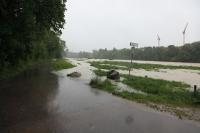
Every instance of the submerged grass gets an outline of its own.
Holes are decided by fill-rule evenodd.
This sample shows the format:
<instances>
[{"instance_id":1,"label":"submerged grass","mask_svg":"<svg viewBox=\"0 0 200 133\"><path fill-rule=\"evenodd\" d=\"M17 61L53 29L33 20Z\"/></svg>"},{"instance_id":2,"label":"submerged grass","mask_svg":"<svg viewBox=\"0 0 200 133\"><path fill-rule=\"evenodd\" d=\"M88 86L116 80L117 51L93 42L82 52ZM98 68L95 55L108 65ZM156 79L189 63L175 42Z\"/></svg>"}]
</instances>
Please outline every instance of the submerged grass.
<instances>
[{"instance_id":1,"label":"submerged grass","mask_svg":"<svg viewBox=\"0 0 200 133\"><path fill-rule=\"evenodd\" d=\"M131 87L132 88L139 90L147 94L145 95L126 91L120 92L119 92L114 89L111 90L113 91L108 91L109 92L119 96L127 99L145 103L151 102L156 103L167 105L180 106L195 106L197 105L195 101L200 101L200 93L198 93L194 98L193 92L189 91L188 89L190 86L181 82L163 80L159 79L156 79L145 77L134 76L122 75L124 78L121 82ZM93 87L99 88L107 91L108 83L107 82L109 81L104 82L102 81L98 81L98 78L94 79L96 80L91 81L90 85ZM99 76L105 76L107 71L103 71L99 69L93 71ZM112 84L109 84L109 88L111 88ZM107 85L103 86L105 82Z\"/></svg>"},{"instance_id":2,"label":"submerged grass","mask_svg":"<svg viewBox=\"0 0 200 133\"><path fill-rule=\"evenodd\" d=\"M112 84L109 80L103 80L105 81L100 80L97 76L96 78L91 79L90 83L89 83L91 87L96 88L107 91L108 92L113 93L115 91L116 87L116 86Z\"/></svg>"},{"instance_id":3,"label":"submerged grass","mask_svg":"<svg viewBox=\"0 0 200 133\"><path fill-rule=\"evenodd\" d=\"M141 63L137 63L133 62L135 63L131 66L131 68L140 69L150 70L165 69L187 69L196 70L200 70L200 67L194 66L177 66L169 65L153 64ZM99 69L115 69L128 70L130 67L130 62L126 62L112 61L92 61L94 62L89 62L91 65ZM122 67L123 65L124 67L124 68Z\"/></svg>"},{"instance_id":4,"label":"submerged grass","mask_svg":"<svg viewBox=\"0 0 200 133\"><path fill-rule=\"evenodd\" d=\"M53 70L57 70L56 71L63 69L67 69L75 67L75 65L71 64L68 60L64 59L58 59L52 62L52 64Z\"/></svg>"},{"instance_id":5,"label":"submerged grass","mask_svg":"<svg viewBox=\"0 0 200 133\"><path fill-rule=\"evenodd\" d=\"M128 77L126 74L125 78L126 77L122 82L127 85L135 89L137 89L146 93L147 93L147 97L144 98L146 98L150 101L157 103L161 103L166 104L181 106L193 105L194 101L193 93L187 89L187 88L191 87L189 85L179 82L162 80L160 79L155 79L143 77L132 76Z\"/></svg>"},{"instance_id":6,"label":"submerged grass","mask_svg":"<svg viewBox=\"0 0 200 133\"><path fill-rule=\"evenodd\" d=\"M193 117L193 111L189 111L189 112L181 108L176 108L179 107L189 107L189 109L193 109L199 107L200 107L198 103L197 105L194 101L195 98L194 97L189 91L182 90L186 91L183 93L176 93L172 94L173 92L174 91L169 91L166 95L161 93L162 94L154 94L148 93L144 94L131 92L125 91L121 92L117 91L117 86L112 84L109 80L105 80L103 81L98 78L95 78L91 80L90 84L93 88L97 88L108 92L113 94L114 95L130 100L145 104L148 106L157 110L164 111L166 111L174 114L180 118L185 117L189 119L200 120L200 119L195 117L195 114ZM200 94L198 98L197 96L196 99L200 100Z\"/></svg>"},{"instance_id":7,"label":"submerged grass","mask_svg":"<svg viewBox=\"0 0 200 133\"><path fill-rule=\"evenodd\" d=\"M187 112L186 110L181 110L184 108L176 108L179 107L188 107L191 109L200 107L200 90L197 91L196 95L192 92L187 89L191 86L190 85L180 82L163 80L161 79L155 79L147 77L132 76L126 75L120 75L124 78L121 82L125 84L134 89L140 90L140 91L144 92L144 94L140 93L136 93L127 91L118 91L117 86L112 84L109 80L102 81L98 78L92 79L90 83L91 86L108 92L112 94L123 98L141 103L144 103L149 106L157 110L164 111L172 112L180 118L185 117L190 118L188 119L200 120L200 119L195 117L192 112L192 111ZM100 63L91 64L100 69L94 70L93 70L96 75L99 76L106 76L107 72L107 71L101 69ZM101 63L105 65L105 62ZM113 68L109 68L107 69L111 69ZM109 65L105 66L108 67Z\"/></svg>"},{"instance_id":8,"label":"submerged grass","mask_svg":"<svg viewBox=\"0 0 200 133\"><path fill-rule=\"evenodd\" d=\"M19 64L11 67L8 67L0 68L0 80L2 80L12 78L21 74L26 71L39 67L42 65L44 65L49 64L49 60L45 59L44 60L40 59L42 60L35 60L21 61L18 63Z\"/></svg>"},{"instance_id":9,"label":"submerged grass","mask_svg":"<svg viewBox=\"0 0 200 133\"><path fill-rule=\"evenodd\" d=\"M92 71L98 76L106 76L107 72L105 71L100 70L102 69L97 69Z\"/></svg>"}]
</instances>

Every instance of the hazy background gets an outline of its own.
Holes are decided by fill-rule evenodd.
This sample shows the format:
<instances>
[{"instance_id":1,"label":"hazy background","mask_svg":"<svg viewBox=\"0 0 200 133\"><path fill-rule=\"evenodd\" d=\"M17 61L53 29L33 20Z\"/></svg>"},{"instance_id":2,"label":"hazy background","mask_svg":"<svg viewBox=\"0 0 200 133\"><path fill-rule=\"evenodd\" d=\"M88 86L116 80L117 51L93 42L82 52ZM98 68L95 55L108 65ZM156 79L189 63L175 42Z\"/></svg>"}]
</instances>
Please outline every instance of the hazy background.
<instances>
[{"instance_id":1,"label":"hazy background","mask_svg":"<svg viewBox=\"0 0 200 133\"><path fill-rule=\"evenodd\" d=\"M167 46L172 44L175 45L182 45L182 32L184 28L186 23L189 22L188 28L186 32L186 42L200 41L200 14L199 16L200 8L200 0L68 0L67 4L66 21L65 28L63 31L62 39L65 40L68 47L70 51L76 52L81 51L91 51L94 49L105 48L112 49L113 47L118 48L125 48L129 47L129 42L131 41L139 43L140 47L149 46L157 46L157 34L159 34L161 41L161 45Z\"/></svg>"}]
</instances>

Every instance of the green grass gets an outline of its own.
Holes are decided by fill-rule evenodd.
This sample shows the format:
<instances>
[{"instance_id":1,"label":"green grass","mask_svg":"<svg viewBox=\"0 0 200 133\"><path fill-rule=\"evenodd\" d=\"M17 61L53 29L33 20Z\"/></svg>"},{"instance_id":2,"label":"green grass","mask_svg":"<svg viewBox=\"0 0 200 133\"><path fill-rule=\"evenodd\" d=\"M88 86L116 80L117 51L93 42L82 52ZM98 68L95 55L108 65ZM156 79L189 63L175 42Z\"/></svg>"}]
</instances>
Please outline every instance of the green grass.
<instances>
[{"instance_id":1,"label":"green grass","mask_svg":"<svg viewBox=\"0 0 200 133\"><path fill-rule=\"evenodd\" d=\"M64 59L58 59L54 61L52 61L52 66L53 70L59 71L57 70L67 69L75 67L75 65L71 64L68 60Z\"/></svg>"},{"instance_id":2,"label":"green grass","mask_svg":"<svg viewBox=\"0 0 200 133\"><path fill-rule=\"evenodd\" d=\"M173 112L176 115L181 119L183 118L181 117L186 117L189 119L199 120L195 118L191 112L186 112L180 108L176 108L179 107L189 107L189 109L199 108L200 107L199 102L197 105L194 101L195 98L194 97L191 93L192 92L187 91L183 88L182 89L182 84L176 83L175 86L176 89L177 85L181 87L180 90L180 92L178 91L173 92L172 89L167 88L167 92L166 94L160 93L154 93L154 88L153 91L153 95L152 93L148 93L144 94L131 92L125 91L121 92L117 91L117 86L112 84L109 80L105 80L103 81L98 78L95 78L91 80L90 85L94 88L98 88L98 89L106 91L113 94L114 95L130 100L135 101L140 103L144 103L150 107L156 109L156 110ZM195 99L200 100L200 95ZM168 81L166 84L170 84ZM184 85L183 85L183 87L187 87ZM151 89L152 85L151 86L149 89Z\"/></svg>"},{"instance_id":3,"label":"green grass","mask_svg":"<svg viewBox=\"0 0 200 133\"><path fill-rule=\"evenodd\" d=\"M126 77L122 82L127 85L135 89L137 89L143 92L147 93L147 97L144 98L146 98L150 101L154 102L159 103L174 105L183 106L192 105L194 100L193 93L188 90L187 88L191 87L190 86L186 84L179 82L162 80L160 79L155 79L142 77L132 76L128 78L127 74L125 77Z\"/></svg>"},{"instance_id":4,"label":"green grass","mask_svg":"<svg viewBox=\"0 0 200 133\"><path fill-rule=\"evenodd\" d=\"M0 68L0 80L12 78L18 75L19 75L27 70L29 70L35 68L40 67L40 66L45 64L45 65L49 63L49 60L38 60L36 61L30 60L26 61L21 61L17 64L19 65L15 65L11 67L8 67Z\"/></svg>"},{"instance_id":5,"label":"green grass","mask_svg":"<svg viewBox=\"0 0 200 133\"><path fill-rule=\"evenodd\" d=\"M167 65L155 64L135 63L134 61L134 65L133 63L132 68L139 69L151 70L164 69L187 69L196 70L200 70L200 67L194 66L179 66ZM91 62L88 62L92 65L90 66L93 66L99 69L115 69L128 70L130 67L130 62L126 62L112 61L95 61ZM124 66L125 68L120 67L120 66ZM119 66L116 66L117 65Z\"/></svg>"},{"instance_id":6,"label":"green grass","mask_svg":"<svg viewBox=\"0 0 200 133\"><path fill-rule=\"evenodd\" d=\"M93 87L99 88L107 91L114 94L127 99L145 103L151 102L156 103L168 105L179 106L194 106L196 105L195 101L200 101L200 91L196 97L194 97L193 92L189 91L188 89L190 86L181 82L163 80L159 79L156 79L145 77L134 76L122 75L124 78L122 82L123 83L131 87L132 88L139 90L145 93L147 95L135 93L131 93L126 91L120 92L115 91L115 89L109 89L107 88L111 88L112 84L105 83L108 84L104 86L105 82L101 81L98 81L98 78L92 80L90 85ZM105 76L106 72L99 69L93 71L99 76Z\"/></svg>"},{"instance_id":7,"label":"green grass","mask_svg":"<svg viewBox=\"0 0 200 133\"><path fill-rule=\"evenodd\" d=\"M27 62L21 61L18 65L14 66L7 68L9 67L4 68L0 68L0 80L11 78L16 76L19 75L25 71L32 69L42 67L40 66L44 67L44 65L48 67L52 67L53 70L57 70L66 69L74 67L76 67L67 61L68 60L62 59L56 59L55 61L51 61L48 59L41 59L43 60L32 61L34 60L25 61Z\"/></svg>"},{"instance_id":8,"label":"green grass","mask_svg":"<svg viewBox=\"0 0 200 133\"><path fill-rule=\"evenodd\" d=\"M94 73L98 76L106 76L107 74L107 72L105 71L100 70L102 69L96 69L98 70L93 70Z\"/></svg>"},{"instance_id":9,"label":"green grass","mask_svg":"<svg viewBox=\"0 0 200 133\"><path fill-rule=\"evenodd\" d=\"M117 64L113 64L106 62L108 61L99 62L101 61L95 61L91 62L88 63L92 64L90 65L99 69L106 69L110 70L111 69L115 69L128 70L128 68L118 66L114 66Z\"/></svg>"},{"instance_id":10,"label":"green grass","mask_svg":"<svg viewBox=\"0 0 200 133\"><path fill-rule=\"evenodd\" d=\"M113 93L115 91L116 87L115 85L114 85L108 80L101 81L100 79L96 77L96 78L91 79L90 83L89 83L91 87L96 88L107 91L108 92Z\"/></svg>"}]
</instances>

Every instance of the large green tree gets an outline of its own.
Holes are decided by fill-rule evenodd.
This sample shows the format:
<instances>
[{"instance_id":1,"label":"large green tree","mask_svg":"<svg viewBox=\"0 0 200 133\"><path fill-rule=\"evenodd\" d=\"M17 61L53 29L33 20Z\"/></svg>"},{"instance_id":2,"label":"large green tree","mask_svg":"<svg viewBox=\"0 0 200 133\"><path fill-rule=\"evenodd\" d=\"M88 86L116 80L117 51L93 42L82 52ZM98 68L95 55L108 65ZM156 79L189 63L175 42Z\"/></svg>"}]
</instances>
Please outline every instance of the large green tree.
<instances>
[{"instance_id":1,"label":"large green tree","mask_svg":"<svg viewBox=\"0 0 200 133\"><path fill-rule=\"evenodd\" d=\"M65 7L65 0L6 0L1 0L0 5L0 68L4 68L2 67L17 65L20 61L24 61L32 59L44 58L52 56L58 56L57 54L53 54L57 50L62 48L61 43L59 36L64 25L65 21L64 17Z\"/></svg>"}]
</instances>

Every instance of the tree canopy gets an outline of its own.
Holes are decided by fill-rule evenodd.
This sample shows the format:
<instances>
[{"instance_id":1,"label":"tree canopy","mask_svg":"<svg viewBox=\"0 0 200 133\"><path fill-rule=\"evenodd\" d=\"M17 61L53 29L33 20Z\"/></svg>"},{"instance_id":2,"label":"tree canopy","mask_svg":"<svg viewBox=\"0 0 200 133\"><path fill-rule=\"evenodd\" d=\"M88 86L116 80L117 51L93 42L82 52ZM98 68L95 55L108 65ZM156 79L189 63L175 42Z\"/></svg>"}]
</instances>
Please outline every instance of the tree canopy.
<instances>
[{"instance_id":1,"label":"tree canopy","mask_svg":"<svg viewBox=\"0 0 200 133\"><path fill-rule=\"evenodd\" d=\"M173 45L169 45L168 47L149 47L137 48L133 50L133 58L137 60L142 60L161 61L168 61L187 62L200 62L200 42L193 42L195 43L188 44L182 45L184 46L177 47ZM131 57L131 50L126 48L122 49L118 49L114 48L111 50L103 49L95 50L94 49L92 53L85 52L81 52L76 55L74 54L69 53L68 56L81 57L89 58L108 59L130 59Z\"/></svg>"},{"instance_id":2,"label":"tree canopy","mask_svg":"<svg viewBox=\"0 0 200 133\"><path fill-rule=\"evenodd\" d=\"M63 27L65 22L64 15L65 9L66 11L65 4L66 0L7 0L1 0L0 5L0 68L19 64L19 62L23 61L32 60L36 60L42 58L59 57L64 46L60 38L61 30Z\"/></svg>"}]
</instances>

